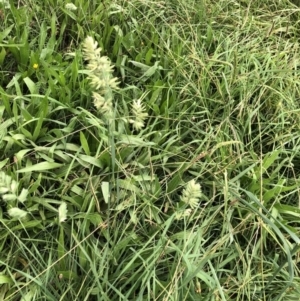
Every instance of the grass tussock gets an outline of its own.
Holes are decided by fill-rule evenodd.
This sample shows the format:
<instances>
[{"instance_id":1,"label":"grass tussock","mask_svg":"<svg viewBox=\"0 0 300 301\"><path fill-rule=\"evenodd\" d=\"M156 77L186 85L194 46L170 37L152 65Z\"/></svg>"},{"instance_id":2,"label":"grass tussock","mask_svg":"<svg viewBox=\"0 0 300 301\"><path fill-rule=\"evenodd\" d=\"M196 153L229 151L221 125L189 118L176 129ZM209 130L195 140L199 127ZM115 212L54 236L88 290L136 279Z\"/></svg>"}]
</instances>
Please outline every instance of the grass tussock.
<instances>
[{"instance_id":1,"label":"grass tussock","mask_svg":"<svg viewBox=\"0 0 300 301\"><path fill-rule=\"evenodd\" d=\"M300 279L298 260L300 219L300 106L299 53L300 15L298 2L285 0L201 1L124 1L120 0L63 2L48 0L38 2L29 0L15 2L0 0L0 300L100 300L216 300L298 300Z\"/></svg>"}]
</instances>

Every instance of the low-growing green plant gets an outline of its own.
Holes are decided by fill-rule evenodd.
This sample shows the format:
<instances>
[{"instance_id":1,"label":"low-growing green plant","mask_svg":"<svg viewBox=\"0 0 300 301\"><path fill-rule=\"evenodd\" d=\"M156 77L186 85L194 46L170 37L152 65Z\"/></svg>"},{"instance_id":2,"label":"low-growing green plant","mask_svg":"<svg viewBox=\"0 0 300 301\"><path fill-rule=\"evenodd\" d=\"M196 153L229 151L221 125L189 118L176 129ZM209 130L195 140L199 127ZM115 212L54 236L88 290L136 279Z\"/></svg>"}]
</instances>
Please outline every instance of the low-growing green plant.
<instances>
[{"instance_id":1,"label":"low-growing green plant","mask_svg":"<svg viewBox=\"0 0 300 301\"><path fill-rule=\"evenodd\" d=\"M25 0L17 2L0 0L0 300L242 300L298 300L300 295L298 262L299 238L299 85L298 72L299 66L297 38L299 11L290 1L196 1L121 1L117 0L68 2L47 0L40 2Z\"/></svg>"}]
</instances>

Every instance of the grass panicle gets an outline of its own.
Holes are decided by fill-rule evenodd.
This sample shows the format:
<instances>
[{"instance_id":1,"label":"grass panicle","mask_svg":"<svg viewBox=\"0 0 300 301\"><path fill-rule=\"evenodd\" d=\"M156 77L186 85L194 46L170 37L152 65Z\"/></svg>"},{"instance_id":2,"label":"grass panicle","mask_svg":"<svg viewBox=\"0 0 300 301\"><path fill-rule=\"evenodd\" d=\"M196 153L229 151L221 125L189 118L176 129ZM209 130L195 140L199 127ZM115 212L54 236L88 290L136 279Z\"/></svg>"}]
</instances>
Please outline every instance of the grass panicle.
<instances>
[{"instance_id":1,"label":"grass panicle","mask_svg":"<svg viewBox=\"0 0 300 301\"><path fill-rule=\"evenodd\" d=\"M201 187L199 183L196 183L194 179L187 183L186 187L183 191L182 194L181 201L186 204L193 209L197 208L199 206L199 202L202 195Z\"/></svg>"},{"instance_id":2,"label":"grass panicle","mask_svg":"<svg viewBox=\"0 0 300 301\"><path fill-rule=\"evenodd\" d=\"M90 82L93 92L94 106L100 111L104 114L112 115L113 109L113 90L118 88L118 79L112 76L113 68L107 56L101 56L101 48L98 48L98 44L92 37L88 36L84 41L83 46L84 59L88 61L87 69L90 71L89 76Z\"/></svg>"},{"instance_id":3,"label":"grass panicle","mask_svg":"<svg viewBox=\"0 0 300 301\"><path fill-rule=\"evenodd\" d=\"M145 112L145 108L140 99L136 100L133 100L132 108L131 113L132 111L132 117L129 121L137 131L141 130L145 125L145 119L147 118L148 114L149 113Z\"/></svg>"}]
</instances>

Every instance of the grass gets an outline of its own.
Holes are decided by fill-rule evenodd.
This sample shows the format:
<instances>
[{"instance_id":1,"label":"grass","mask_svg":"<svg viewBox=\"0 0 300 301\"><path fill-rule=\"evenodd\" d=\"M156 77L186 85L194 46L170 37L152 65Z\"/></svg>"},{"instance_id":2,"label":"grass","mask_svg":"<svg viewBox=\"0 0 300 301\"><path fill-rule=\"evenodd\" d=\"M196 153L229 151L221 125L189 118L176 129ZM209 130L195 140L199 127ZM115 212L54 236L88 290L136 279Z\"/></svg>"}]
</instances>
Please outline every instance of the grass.
<instances>
[{"instance_id":1,"label":"grass","mask_svg":"<svg viewBox=\"0 0 300 301\"><path fill-rule=\"evenodd\" d=\"M202 1L145 1L137 0L73 1L78 10L67 9L66 2L49 0L41 1L24 0L20 1L0 1L0 273L0 300L169 300L177 301L188 300L300 300L299 246L300 177L299 32L299 3L285 0ZM89 67L83 45L88 35L100 45L102 60L106 55L114 67L112 72L96 71ZM91 83L93 72L104 81L101 90ZM92 96L96 91L109 106L107 110ZM114 77L118 78L118 88L104 82Z\"/></svg>"}]
</instances>

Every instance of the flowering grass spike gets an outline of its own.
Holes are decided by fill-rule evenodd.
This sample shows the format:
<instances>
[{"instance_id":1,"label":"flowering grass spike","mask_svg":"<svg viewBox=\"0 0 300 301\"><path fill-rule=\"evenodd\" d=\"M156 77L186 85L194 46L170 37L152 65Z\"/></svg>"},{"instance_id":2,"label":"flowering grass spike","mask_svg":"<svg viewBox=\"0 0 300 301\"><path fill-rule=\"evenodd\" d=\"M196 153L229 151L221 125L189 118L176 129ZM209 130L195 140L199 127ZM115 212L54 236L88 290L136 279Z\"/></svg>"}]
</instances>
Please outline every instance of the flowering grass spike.
<instances>
[{"instance_id":1,"label":"flowering grass spike","mask_svg":"<svg viewBox=\"0 0 300 301\"><path fill-rule=\"evenodd\" d=\"M144 123L145 119L148 115L145 111L145 108L141 102L141 99L137 99L139 100L134 100L132 106L132 119L129 120L129 122L133 124L133 126L136 130L140 130L144 127Z\"/></svg>"},{"instance_id":2,"label":"flowering grass spike","mask_svg":"<svg viewBox=\"0 0 300 301\"><path fill-rule=\"evenodd\" d=\"M77 9L77 7L72 3L67 3L65 6L66 9L70 11L76 11Z\"/></svg>"},{"instance_id":3,"label":"flowering grass spike","mask_svg":"<svg viewBox=\"0 0 300 301\"><path fill-rule=\"evenodd\" d=\"M95 107L105 115L108 117L111 116L113 109L113 105L112 101L113 97L113 90L118 88L118 83L117 79L112 76L113 68L107 56L100 56L101 48L98 48L98 44L92 37L88 36L84 41L83 46L84 59L88 62L87 68L89 71L89 76L91 87L94 89L93 94L93 98Z\"/></svg>"},{"instance_id":4,"label":"flowering grass spike","mask_svg":"<svg viewBox=\"0 0 300 301\"><path fill-rule=\"evenodd\" d=\"M182 201L188 205L193 209L197 208L199 204L199 199L202 195L201 187L199 183L196 183L194 179L187 183L187 185L183 192L181 199Z\"/></svg>"},{"instance_id":5,"label":"flowering grass spike","mask_svg":"<svg viewBox=\"0 0 300 301\"><path fill-rule=\"evenodd\" d=\"M182 210L184 211L179 211L175 213L175 218L176 220L180 220L186 217L189 217L191 215L192 211L192 209L188 208L190 209Z\"/></svg>"}]
</instances>

